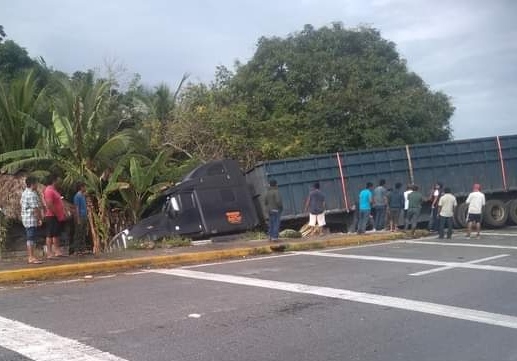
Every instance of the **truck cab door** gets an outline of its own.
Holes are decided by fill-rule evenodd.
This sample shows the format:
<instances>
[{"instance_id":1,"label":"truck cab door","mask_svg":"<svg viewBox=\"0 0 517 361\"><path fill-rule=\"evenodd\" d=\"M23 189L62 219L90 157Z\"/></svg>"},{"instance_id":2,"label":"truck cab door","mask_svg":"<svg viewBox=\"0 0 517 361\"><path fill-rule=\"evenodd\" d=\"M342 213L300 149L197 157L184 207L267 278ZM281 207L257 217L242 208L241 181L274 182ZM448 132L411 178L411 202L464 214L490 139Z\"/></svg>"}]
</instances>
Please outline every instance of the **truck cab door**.
<instances>
[{"instance_id":1,"label":"truck cab door","mask_svg":"<svg viewBox=\"0 0 517 361\"><path fill-rule=\"evenodd\" d=\"M175 229L178 234L198 234L203 233L204 229L195 197L194 192L186 192L177 194L171 197L169 201L175 205L172 207L177 209L173 217L173 221Z\"/></svg>"}]
</instances>

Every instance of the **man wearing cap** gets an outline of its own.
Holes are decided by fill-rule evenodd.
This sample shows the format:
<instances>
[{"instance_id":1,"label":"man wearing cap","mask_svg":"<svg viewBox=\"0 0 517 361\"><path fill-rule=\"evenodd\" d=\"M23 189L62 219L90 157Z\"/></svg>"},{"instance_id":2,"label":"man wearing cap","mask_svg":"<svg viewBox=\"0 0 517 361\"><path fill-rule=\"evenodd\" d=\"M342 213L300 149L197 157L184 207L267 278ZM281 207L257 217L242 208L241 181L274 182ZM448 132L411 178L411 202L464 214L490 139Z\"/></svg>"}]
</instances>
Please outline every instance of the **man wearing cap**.
<instances>
[{"instance_id":1,"label":"man wearing cap","mask_svg":"<svg viewBox=\"0 0 517 361\"><path fill-rule=\"evenodd\" d=\"M473 184L473 190L466 199L466 203L468 204L468 217L467 234L467 238L471 237L472 224L474 223L476 227L477 233L477 238L480 238L481 220L481 216L483 209L485 205L485 195L481 192L481 188L480 184Z\"/></svg>"}]
</instances>

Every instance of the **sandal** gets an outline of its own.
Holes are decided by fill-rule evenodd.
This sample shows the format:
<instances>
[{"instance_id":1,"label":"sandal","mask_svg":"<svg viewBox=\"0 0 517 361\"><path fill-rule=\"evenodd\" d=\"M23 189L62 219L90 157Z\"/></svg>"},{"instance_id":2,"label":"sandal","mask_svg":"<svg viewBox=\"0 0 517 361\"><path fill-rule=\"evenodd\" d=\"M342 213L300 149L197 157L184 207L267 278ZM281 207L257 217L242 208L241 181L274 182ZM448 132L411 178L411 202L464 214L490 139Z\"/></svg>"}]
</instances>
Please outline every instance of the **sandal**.
<instances>
[{"instance_id":1,"label":"sandal","mask_svg":"<svg viewBox=\"0 0 517 361\"><path fill-rule=\"evenodd\" d=\"M42 264L43 262L37 259L32 259L34 260L29 260L28 263L31 264Z\"/></svg>"}]
</instances>

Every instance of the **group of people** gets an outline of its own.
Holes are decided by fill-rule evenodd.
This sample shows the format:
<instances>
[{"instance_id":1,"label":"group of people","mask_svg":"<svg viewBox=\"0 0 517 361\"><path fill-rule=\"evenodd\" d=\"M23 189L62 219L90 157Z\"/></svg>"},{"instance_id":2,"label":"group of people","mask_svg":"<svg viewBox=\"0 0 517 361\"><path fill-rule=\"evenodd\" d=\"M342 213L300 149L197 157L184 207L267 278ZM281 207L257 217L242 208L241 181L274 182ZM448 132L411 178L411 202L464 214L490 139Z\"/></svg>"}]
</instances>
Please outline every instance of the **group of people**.
<instances>
[{"instance_id":1,"label":"group of people","mask_svg":"<svg viewBox=\"0 0 517 361\"><path fill-rule=\"evenodd\" d=\"M401 192L402 184L397 182L393 190L386 190L386 181L382 179L377 187L373 189L373 184L369 182L359 195L359 216L357 228L358 233L365 233L367 224L373 213L373 230L385 230L385 221L387 217L389 224L389 230L395 231L398 227L401 214L404 213L404 229L414 235L421 213L423 203L431 201L431 214L429 222L429 231L438 231L438 238L442 239L446 237L451 239L453 231L455 210L458 204L456 198L449 187L443 187L441 183L436 183L428 199L419 190L419 186L412 184L408 185L405 191ZM482 213L485 205L485 197L481 190L480 184L474 184L473 189L465 201L468 205L467 218L467 237L471 237L473 225L479 238L480 234ZM445 236L445 229L448 230Z\"/></svg>"},{"instance_id":2,"label":"group of people","mask_svg":"<svg viewBox=\"0 0 517 361\"><path fill-rule=\"evenodd\" d=\"M431 215L429 223L429 231L438 231L438 238L444 238L451 239L453 231L455 210L458 204L457 200L449 187L445 187L440 183L436 183L428 198L420 192L418 185L409 184L403 192L401 183L396 183L392 189L387 189L385 180L381 179L376 187L370 182L360 191L357 207L357 216L355 228L358 234L364 234L369 222L373 220L373 231L385 230L387 221L389 230L393 232L398 229L400 217L404 216L404 229L414 236L424 203L431 202ZM269 240L278 241L281 212L283 208L282 199L275 180L271 180L269 189L265 197L266 213L269 217ZM474 184L472 191L465 201L468 205L467 218L467 237L471 237L473 226L479 238L480 234L482 213L485 205L485 197L481 190L480 184ZM313 185L305 204L305 211L309 213L309 227L322 227L326 226L325 217L325 196L321 190L318 182Z\"/></svg>"},{"instance_id":3,"label":"group of people","mask_svg":"<svg viewBox=\"0 0 517 361\"><path fill-rule=\"evenodd\" d=\"M67 218L63 198L58 189L59 177L55 175L51 175L41 197L37 190L38 186L37 178L30 176L25 179L26 187L22 194L20 202L22 223L26 231L28 260L28 264L41 264L43 261L35 256L35 249L38 227L45 226L46 259L50 260L69 256L61 250L60 239L63 225ZM78 182L76 192L73 199L74 207L73 215L74 217L74 243L73 248L77 254L86 251L87 223L86 188L84 182Z\"/></svg>"}]
</instances>

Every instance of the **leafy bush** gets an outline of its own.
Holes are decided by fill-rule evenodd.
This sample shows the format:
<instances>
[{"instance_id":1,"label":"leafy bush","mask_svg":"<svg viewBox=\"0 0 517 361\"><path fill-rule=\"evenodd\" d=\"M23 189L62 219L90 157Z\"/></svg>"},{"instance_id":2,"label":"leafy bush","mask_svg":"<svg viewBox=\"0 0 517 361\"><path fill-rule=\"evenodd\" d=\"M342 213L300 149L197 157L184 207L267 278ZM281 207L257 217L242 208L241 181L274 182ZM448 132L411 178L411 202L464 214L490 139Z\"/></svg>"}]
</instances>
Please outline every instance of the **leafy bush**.
<instances>
[{"instance_id":1,"label":"leafy bush","mask_svg":"<svg viewBox=\"0 0 517 361\"><path fill-rule=\"evenodd\" d=\"M301 238L302 236L301 232L291 229L285 229L279 233L279 236L282 238Z\"/></svg>"},{"instance_id":2,"label":"leafy bush","mask_svg":"<svg viewBox=\"0 0 517 361\"><path fill-rule=\"evenodd\" d=\"M240 239L244 241L268 239L268 235L266 233L258 231L253 232L251 231L244 233Z\"/></svg>"},{"instance_id":3,"label":"leafy bush","mask_svg":"<svg viewBox=\"0 0 517 361\"><path fill-rule=\"evenodd\" d=\"M192 240L188 238L185 238L177 236L175 237L167 238L162 240L160 246L160 247L164 248L185 247L190 246Z\"/></svg>"}]
</instances>

